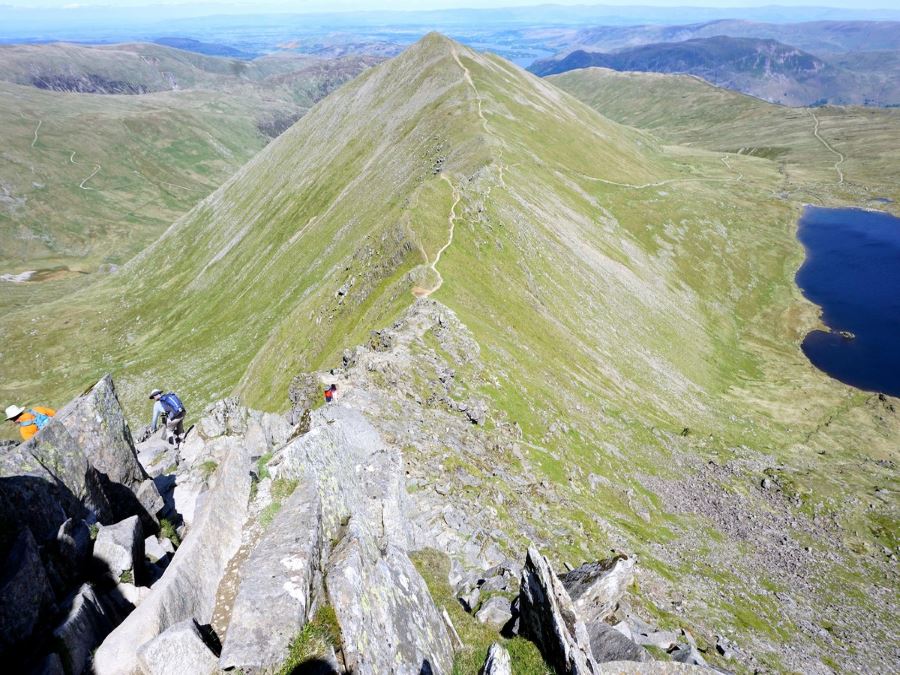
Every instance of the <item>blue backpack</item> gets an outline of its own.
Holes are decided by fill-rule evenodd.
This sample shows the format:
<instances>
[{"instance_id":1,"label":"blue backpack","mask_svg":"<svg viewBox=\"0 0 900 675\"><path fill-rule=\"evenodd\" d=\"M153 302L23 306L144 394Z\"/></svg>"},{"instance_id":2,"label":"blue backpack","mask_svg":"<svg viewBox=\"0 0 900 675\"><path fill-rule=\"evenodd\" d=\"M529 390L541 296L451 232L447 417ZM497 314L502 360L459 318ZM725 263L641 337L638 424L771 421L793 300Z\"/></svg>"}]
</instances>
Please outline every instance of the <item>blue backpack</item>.
<instances>
[{"instance_id":1,"label":"blue backpack","mask_svg":"<svg viewBox=\"0 0 900 675\"><path fill-rule=\"evenodd\" d=\"M167 414L170 419L177 417L184 413L185 409L179 397L174 392L170 392L163 395L159 399Z\"/></svg>"},{"instance_id":2,"label":"blue backpack","mask_svg":"<svg viewBox=\"0 0 900 675\"><path fill-rule=\"evenodd\" d=\"M34 419L25 421L19 422L19 426L24 427L35 425L39 430L45 427L50 422L50 416L44 414L29 408L28 412L34 416Z\"/></svg>"}]
</instances>

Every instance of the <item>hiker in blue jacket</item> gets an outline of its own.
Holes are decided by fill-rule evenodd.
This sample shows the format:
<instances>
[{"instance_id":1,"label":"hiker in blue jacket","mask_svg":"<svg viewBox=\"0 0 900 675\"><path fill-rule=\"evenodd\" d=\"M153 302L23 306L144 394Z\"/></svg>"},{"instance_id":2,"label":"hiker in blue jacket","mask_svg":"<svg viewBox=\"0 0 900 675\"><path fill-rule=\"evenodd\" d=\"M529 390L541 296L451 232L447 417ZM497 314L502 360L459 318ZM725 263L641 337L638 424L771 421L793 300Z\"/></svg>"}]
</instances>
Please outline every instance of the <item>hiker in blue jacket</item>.
<instances>
[{"instance_id":1,"label":"hiker in blue jacket","mask_svg":"<svg viewBox=\"0 0 900 675\"><path fill-rule=\"evenodd\" d=\"M186 411L179 397L174 392L164 393L159 389L154 389L150 394L149 398L154 401L152 421L150 427L150 434L155 433L160 415L165 414L165 434L167 442L171 445L180 445L185 436L183 423Z\"/></svg>"}]
</instances>

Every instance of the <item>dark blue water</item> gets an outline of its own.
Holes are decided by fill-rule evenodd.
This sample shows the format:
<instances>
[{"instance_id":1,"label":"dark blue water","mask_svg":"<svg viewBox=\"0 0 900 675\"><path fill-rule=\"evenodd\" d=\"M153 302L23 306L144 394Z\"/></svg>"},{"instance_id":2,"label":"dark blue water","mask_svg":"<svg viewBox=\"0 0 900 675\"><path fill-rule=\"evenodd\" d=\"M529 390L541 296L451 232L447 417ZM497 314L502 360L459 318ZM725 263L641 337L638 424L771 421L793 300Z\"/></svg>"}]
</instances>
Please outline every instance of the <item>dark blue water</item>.
<instances>
[{"instance_id":1,"label":"dark blue water","mask_svg":"<svg viewBox=\"0 0 900 675\"><path fill-rule=\"evenodd\" d=\"M807 206L799 223L798 237L806 249L806 260L796 275L796 281L806 297L823 308L823 321L833 332L813 331L804 340L801 348L814 365L836 379L860 389L900 396L900 219L885 213L855 209L830 209ZM848 331L856 336L851 339L841 336L837 331Z\"/></svg>"}]
</instances>

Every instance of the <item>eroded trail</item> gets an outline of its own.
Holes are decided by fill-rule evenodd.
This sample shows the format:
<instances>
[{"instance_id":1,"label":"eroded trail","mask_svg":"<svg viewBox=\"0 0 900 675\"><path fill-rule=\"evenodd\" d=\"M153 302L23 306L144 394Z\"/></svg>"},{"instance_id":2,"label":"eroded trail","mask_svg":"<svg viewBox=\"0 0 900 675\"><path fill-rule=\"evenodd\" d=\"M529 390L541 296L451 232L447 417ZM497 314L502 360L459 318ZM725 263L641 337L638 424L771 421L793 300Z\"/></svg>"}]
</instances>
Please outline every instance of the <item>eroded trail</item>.
<instances>
[{"instance_id":1,"label":"eroded trail","mask_svg":"<svg viewBox=\"0 0 900 675\"><path fill-rule=\"evenodd\" d=\"M838 185L842 184L844 181L844 177L840 165L845 161L845 156L841 153L833 148L819 133L820 121L812 110L808 110L815 123L813 132L815 136L824 146L827 149L839 158L834 164L834 168L838 175Z\"/></svg>"},{"instance_id":2,"label":"eroded trail","mask_svg":"<svg viewBox=\"0 0 900 675\"><path fill-rule=\"evenodd\" d=\"M452 54L455 61L462 70L464 78L472 90L475 95L477 104L477 113L486 134L495 140L498 140L495 134L491 130L483 111L482 98L468 68L462 62L455 46L452 50ZM505 166L502 159L503 153L502 147L498 147L498 151L500 156L498 160L499 183L505 188L504 171Z\"/></svg>"},{"instance_id":3,"label":"eroded trail","mask_svg":"<svg viewBox=\"0 0 900 675\"><path fill-rule=\"evenodd\" d=\"M95 188L85 186L85 184L97 174L101 169L101 165L98 163L92 173L83 180L81 182L79 185L80 188L84 190L95 190Z\"/></svg>"},{"instance_id":4,"label":"eroded trail","mask_svg":"<svg viewBox=\"0 0 900 675\"><path fill-rule=\"evenodd\" d=\"M424 298L439 290L443 283L443 278L437 267L442 255L452 244L455 231L455 227L456 215L455 210L461 198L459 191L445 174L440 178L448 183L452 191L453 201L448 217L449 231L448 241L439 249L429 267L437 277L437 282L432 288L428 289L416 286L412 291L413 295L420 298Z\"/></svg>"},{"instance_id":5,"label":"eroded trail","mask_svg":"<svg viewBox=\"0 0 900 675\"><path fill-rule=\"evenodd\" d=\"M39 119L36 127L34 131L34 136L33 140L30 147L34 148L38 140L38 132L42 124L42 120Z\"/></svg>"}]
</instances>

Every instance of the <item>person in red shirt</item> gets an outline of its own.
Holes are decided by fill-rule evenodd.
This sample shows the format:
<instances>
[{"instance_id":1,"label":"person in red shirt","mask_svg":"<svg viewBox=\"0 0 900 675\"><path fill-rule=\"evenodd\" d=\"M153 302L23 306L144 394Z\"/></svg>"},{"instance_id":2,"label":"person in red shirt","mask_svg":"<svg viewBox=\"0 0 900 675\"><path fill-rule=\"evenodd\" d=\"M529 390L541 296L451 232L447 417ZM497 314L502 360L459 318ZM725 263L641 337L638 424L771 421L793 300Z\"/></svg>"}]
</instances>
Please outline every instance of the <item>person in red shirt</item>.
<instances>
[{"instance_id":1,"label":"person in red shirt","mask_svg":"<svg viewBox=\"0 0 900 675\"><path fill-rule=\"evenodd\" d=\"M16 405L12 405L6 408L6 420L13 423L18 427L21 437L26 441L30 439L42 428L48 423L50 418L56 415L56 410L47 407L37 406L30 408L22 408Z\"/></svg>"},{"instance_id":2,"label":"person in red shirt","mask_svg":"<svg viewBox=\"0 0 900 675\"><path fill-rule=\"evenodd\" d=\"M332 384L324 390L324 396L326 403L331 403L337 390L337 384Z\"/></svg>"}]
</instances>

